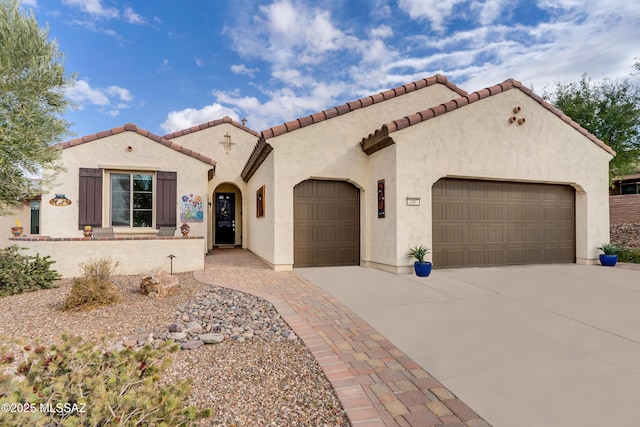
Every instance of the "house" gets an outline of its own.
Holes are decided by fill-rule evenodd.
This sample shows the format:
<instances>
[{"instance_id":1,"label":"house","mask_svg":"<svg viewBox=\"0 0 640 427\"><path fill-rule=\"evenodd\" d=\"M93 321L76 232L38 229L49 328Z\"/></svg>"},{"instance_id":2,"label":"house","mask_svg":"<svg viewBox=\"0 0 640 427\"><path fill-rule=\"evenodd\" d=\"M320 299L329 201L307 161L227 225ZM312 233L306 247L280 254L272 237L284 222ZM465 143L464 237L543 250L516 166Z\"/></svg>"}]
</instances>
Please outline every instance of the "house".
<instances>
[{"instance_id":1,"label":"house","mask_svg":"<svg viewBox=\"0 0 640 427\"><path fill-rule=\"evenodd\" d=\"M54 256L65 274L75 274L78 268L65 261L101 255L119 256L130 272L140 273L168 266L167 256L176 254L174 272L203 268L203 254L216 246L235 245L250 250L278 271L300 266L360 265L397 273L410 272L410 261L405 255L409 247L420 243L431 247L435 268L558 262L593 263L597 258L597 247L609 237L608 198L608 163L615 152L514 79L468 94L439 74L270 128L258 133L228 117L160 137L131 124L61 144L66 172L58 177L57 189L42 196L39 236L22 237L19 242L30 250ZM84 226L113 228L113 238L82 239ZM179 227L183 221L190 225L190 236L158 236L160 227Z\"/></svg>"},{"instance_id":2,"label":"house","mask_svg":"<svg viewBox=\"0 0 640 427\"><path fill-rule=\"evenodd\" d=\"M638 172L624 176L618 179L614 180L613 186L610 190L610 196L609 200L610 208L610 218L611 224L640 224L640 169Z\"/></svg>"}]
</instances>

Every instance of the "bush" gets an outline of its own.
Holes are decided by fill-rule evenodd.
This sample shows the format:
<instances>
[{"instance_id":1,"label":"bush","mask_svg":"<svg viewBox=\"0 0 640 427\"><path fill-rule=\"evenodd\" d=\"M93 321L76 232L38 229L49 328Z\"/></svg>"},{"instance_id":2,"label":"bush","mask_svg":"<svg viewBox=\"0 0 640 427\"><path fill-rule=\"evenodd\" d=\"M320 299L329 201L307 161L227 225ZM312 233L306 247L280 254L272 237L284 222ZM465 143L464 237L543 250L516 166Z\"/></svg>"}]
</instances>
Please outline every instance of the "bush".
<instances>
[{"instance_id":1,"label":"bush","mask_svg":"<svg viewBox=\"0 0 640 427\"><path fill-rule=\"evenodd\" d=\"M59 274L55 270L51 269L51 265L55 263L49 256L42 257L38 254L34 256L23 255L18 252L22 249L14 245L0 250L0 296L6 296L21 293L27 291L32 291L56 287L54 282L60 278Z\"/></svg>"},{"instance_id":2,"label":"bush","mask_svg":"<svg viewBox=\"0 0 640 427\"><path fill-rule=\"evenodd\" d=\"M640 248L619 248L617 253L618 257L618 261L623 262L636 263L640 263Z\"/></svg>"},{"instance_id":3,"label":"bush","mask_svg":"<svg viewBox=\"0 0 640 427\"><path fill-rule=\"evenodd\" d=\"M110 277L117 267L119 262L114 262L110 258L93 260L80 265L84 273L82 277L74 279L71 291L66 298L61 308L63 311L70 310L89 310L97 307L115 304L121 300L121 294L118 288L110 281Z\"/></svg>"},{"instance_id":4,"label":"bush","mask_svg":"<svg viewBox=\"0 0 640 427\"><path fill-rule=\"evenodd\" d=\"M116 352L104 352L92 342L83 342L81 337L73 338L63 335L61 344L45 348L13 345L0 350L0 368L6 372L0 378L0 405L8 404L22 410L0 412L0 425L41 426L99 426L110 425L133 426L180 426L193 425L196 420L211 416L212 410L184 406L190 391L190 380L173 385L159 384L161 373L167 369L171 362L165 355L178 349L177 345L166 343L156 350L148 344L138 349L127 349ZM17 373L9 373L12 369L5 369L8 364Z\"/></svg>"}]
</instances>

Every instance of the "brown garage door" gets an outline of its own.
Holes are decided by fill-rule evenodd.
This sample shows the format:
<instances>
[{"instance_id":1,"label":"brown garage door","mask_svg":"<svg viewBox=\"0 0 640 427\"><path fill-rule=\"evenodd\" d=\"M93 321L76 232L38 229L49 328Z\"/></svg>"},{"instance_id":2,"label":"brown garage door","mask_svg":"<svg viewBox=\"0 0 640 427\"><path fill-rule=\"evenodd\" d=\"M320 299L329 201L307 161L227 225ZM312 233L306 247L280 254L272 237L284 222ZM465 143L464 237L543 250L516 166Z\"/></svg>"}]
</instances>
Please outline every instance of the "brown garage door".
<instances>
[{"instance_id":1,"label":"brown garage door","mask_svg":"<svg viewBox=\"0 0 640 427\"><path fill-rule=\"evenodd\" d=\"M453 267L575 262L575 190L570 186L454 179L441 179L433 185L433 257L434 267Z\"/></svg>"},{"instance_id":2,"label":"brown garage door","mask_svg":"<svg viewBox=\"0 0 640 427\"><path fill-rule=\"evenodd\" d=\"M349 182L337 181L307 180L294 187L294 263L295 267L316 266L359 265L359 190Z\"/></svg>"}]
</instances>

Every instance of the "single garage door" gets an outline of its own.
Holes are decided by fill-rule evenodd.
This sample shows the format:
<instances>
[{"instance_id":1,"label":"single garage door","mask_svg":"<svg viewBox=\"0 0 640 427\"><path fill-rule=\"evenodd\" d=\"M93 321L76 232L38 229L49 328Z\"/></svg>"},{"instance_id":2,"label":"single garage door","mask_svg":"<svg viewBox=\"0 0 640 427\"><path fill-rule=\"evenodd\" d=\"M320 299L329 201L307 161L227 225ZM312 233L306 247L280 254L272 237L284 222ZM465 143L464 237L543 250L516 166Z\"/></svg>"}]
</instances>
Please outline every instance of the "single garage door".
<instances>
[{"instance_id":1,"label":"single garage door","mask_svg":"<svg viewBox=\"0 0 640 427\"><path fill-rule=\"evenodd\" d=\"M433 185L433 257L434 267L484 266L575 262L575 192L571 186L455 179L441 179Z\"/></svg>"},{"instance_id":2,"label":"single garage door","mask_svg":"<svg viewBox=\"0 0 640 427\"><path fill-rule=\"evenodd\" d=\"M308 180L294 186L294 267L321 266L358 265L360 260L359 251L359 190L353 185L347 182L339 181Z\"/></svg>"}]
</instances>

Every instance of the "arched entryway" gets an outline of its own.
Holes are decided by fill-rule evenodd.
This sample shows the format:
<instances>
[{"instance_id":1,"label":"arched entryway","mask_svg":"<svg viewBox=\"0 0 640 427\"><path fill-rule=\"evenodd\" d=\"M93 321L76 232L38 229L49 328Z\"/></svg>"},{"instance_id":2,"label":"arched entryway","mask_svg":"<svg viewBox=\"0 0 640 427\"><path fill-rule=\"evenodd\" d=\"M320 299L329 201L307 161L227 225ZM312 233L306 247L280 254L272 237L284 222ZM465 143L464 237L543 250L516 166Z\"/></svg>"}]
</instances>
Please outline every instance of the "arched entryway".
<instances>
[{"instance_id":1,"label":"arched entryway","mask_svg":"<svg viewBox=\"0 0 640 427\"><path fill-rule=\"evenodd\" d=\"M231 183L223 183L217 186L213 194L213 235L214 245L218 246L237 245L242 245L242 194L238 187Z\"/></svg>"},{"instance_id":2,"label":"arched entryway","mask_svg":"<svg viewBox=\"0 0 640 427\"><path fill-rule=\"evenodd\" d=\"M306 180L294 186L294 267L319 266L359 265L360 259L360 190L351 183L344 181L316 180Z\"/></svg>"}]
</instances>

